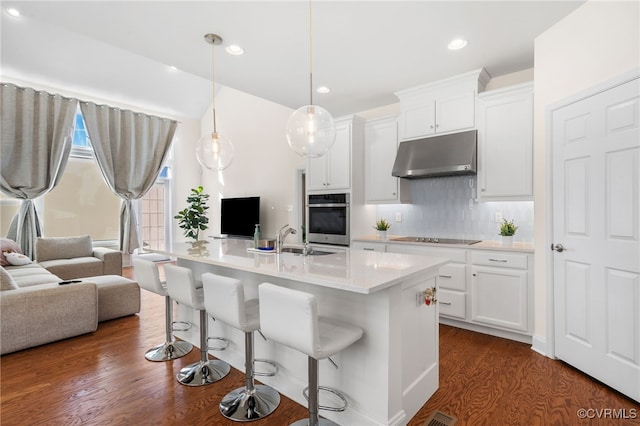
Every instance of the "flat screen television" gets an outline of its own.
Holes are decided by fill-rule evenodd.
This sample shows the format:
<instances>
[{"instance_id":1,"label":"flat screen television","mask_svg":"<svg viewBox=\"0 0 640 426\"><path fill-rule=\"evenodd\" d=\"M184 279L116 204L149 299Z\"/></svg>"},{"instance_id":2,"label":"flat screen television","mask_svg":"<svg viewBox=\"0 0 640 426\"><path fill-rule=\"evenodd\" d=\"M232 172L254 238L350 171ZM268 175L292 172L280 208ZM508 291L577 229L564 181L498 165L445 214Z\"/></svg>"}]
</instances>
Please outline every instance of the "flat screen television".
<instances>
[{"instance_id":1,"label":"flat screen television","mask_svg":"<svg viewBox=\"0 0 640 426\"><path fill-rule=\"evenodd\" d=\"M225 198L221 199L221 233L228 236L245 238L254 236L255 225L260 223L260 197L244 197L240 198Z\"/></svg>"}]
</instances>

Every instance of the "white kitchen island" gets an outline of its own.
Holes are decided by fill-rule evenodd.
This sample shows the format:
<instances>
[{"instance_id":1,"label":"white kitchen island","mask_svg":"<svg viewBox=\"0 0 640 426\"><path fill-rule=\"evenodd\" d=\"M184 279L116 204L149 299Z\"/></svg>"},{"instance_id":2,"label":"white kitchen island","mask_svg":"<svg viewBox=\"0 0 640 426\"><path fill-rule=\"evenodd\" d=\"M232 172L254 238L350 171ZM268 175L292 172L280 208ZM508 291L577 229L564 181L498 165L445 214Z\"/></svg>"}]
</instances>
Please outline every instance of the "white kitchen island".
<instances>
[{"instance_id":1,"label":"white kitchen island","mask_svg":"<svg viewBox=\"0 0 640 426\"><path fill-rule=\"evenodd\" d=\"M332 358L340 367L336 370L327 359L320 362L319 385L332 387L343 393L349 402L347 410L341 413L321 410L320 415L343 425L405 425L438 388L438 305L419 303L426 288L437 287L437 269L448 260L443 258L345 249L316 249L332 251L332 254L303 256L291 253L276 254L250 251L253 242L247 240L223 239L194 243L175 243L170 251L156 251L176 258L178 264L193 269L195 279L199 280L205 271L242 279L247 298L256 298L258 284L267 282L312 293L318 297L320 314L342 320L361 327L365 333L360 340ZM307 356L271 341L265 341L256 333L255 340L255 357L277 361L280 370L274 377L257 377L260 381L274 387L281 393L301 404L307 406L301 391L307 386ZM244 334L210 318L208 336L220 336L229 340L229 347L223 351L209 351L213 355L244 372ZM193 323L189 332L177 332L176 336L199 346L198 312L177 304L177 319ZM321 391L320 404L334 402ZM260 371L262 366L258 363L255 368Z\"/></svg>"}]
</instances>

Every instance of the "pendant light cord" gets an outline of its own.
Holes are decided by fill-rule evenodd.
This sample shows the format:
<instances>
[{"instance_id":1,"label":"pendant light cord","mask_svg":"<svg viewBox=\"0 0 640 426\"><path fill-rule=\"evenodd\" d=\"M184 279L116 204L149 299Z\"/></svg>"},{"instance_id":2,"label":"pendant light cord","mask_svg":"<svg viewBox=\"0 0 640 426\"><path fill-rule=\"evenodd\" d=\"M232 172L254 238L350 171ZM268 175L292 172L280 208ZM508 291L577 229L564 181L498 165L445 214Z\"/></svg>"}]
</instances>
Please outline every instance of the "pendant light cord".
<instances>
[{"instance_id":1,"label":"pendant light cord","mask_svg":"<svg viewBox=\"0 0 640 426\"><path fill-rule=\"evenodd\" d=\"M216 119L215 96L215 43L212 43L212 56L211 54L212 62L212 106L213 126L213 132L217 134Z\"/></svg>"},{"instance_id":2,"label":"pendant light cord","mask_svg":"<svg viewBox=\"0 0 640 426\"><path fill-rule=\"evenodd\" d=\"M313 67L312 54L312 0L309 0L309 64L310 84L309 88L310 92L310 105L313 105L313 82L312 71Z\"/></svg>"}]
</instances>

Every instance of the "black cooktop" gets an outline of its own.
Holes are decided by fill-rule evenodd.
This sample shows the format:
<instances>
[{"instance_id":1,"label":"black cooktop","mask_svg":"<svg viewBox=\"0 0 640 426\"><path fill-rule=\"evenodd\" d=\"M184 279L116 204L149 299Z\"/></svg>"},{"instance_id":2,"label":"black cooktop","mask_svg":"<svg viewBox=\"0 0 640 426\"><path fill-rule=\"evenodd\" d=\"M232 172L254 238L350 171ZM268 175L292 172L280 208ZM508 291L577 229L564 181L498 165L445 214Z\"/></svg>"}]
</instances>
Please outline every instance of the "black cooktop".
<instances>
[{"instance_id":1,"label":"black cooktop","mask_svg":"<svg viewBox=\"0 0 640 426\"><path fill-rule=\"evenodd\" d=\"M429 237L421 237L408 236L402 237L389 238L390 241L413 242L425 243L448 244L473 245L482 241L480 240L454 239L447 238Z\"/></svg>"}]
</instances>

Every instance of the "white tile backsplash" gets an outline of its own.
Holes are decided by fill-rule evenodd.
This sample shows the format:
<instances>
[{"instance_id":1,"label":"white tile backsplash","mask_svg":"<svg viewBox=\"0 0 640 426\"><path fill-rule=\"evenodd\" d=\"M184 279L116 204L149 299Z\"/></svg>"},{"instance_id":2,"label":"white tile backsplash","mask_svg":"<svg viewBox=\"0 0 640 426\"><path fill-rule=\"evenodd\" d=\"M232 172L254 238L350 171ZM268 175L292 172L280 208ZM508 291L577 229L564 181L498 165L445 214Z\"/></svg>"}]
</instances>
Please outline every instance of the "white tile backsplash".
<instances>
[{"instance_id":1,"label":"white tile backsplash","mask_svg":"<svg viewBox=\"0 0 640 426\"><path fill-rule=\"evenodd\" d=\"M533 242L533 201L507 202L475 202L476 176L458 176L454 177L429 178L410 180L411 204L377 205L377 218L386 218L392 225L388 235L404 235L470 239L499 240L499 224L494 221L494 213L499 210L504 218L511 220L519 227L513 241ZM395 221L397 211L401 213L402 222Z\"/></svg>"}]
</instances>

